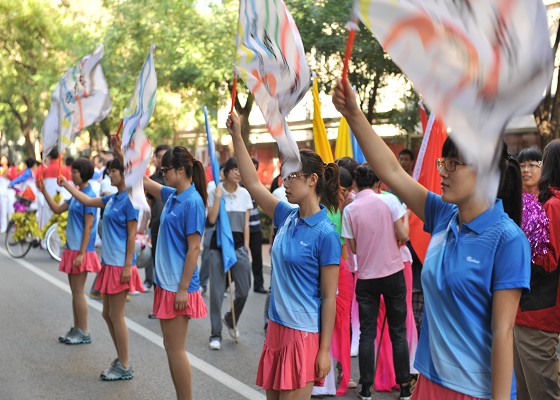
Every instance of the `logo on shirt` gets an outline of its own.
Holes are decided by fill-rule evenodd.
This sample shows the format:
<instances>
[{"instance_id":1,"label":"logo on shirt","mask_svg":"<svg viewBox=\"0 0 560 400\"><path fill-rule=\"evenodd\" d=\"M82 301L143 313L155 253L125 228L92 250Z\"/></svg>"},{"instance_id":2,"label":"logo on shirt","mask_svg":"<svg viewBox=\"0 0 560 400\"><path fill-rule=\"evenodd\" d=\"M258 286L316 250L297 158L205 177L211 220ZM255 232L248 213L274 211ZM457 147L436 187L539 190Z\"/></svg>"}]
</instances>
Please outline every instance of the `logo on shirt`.
<instances>
[{"instance_id":1,"label":"logo on shirt","mask_svg":"<svg viewBox=\"0 0 560 400\"><path fill-rule=\"evenodd\" d=\"M177 216L173 211L169 213L172 214L170 215Z\"/></svg>"},{"instance_id":2,"label":"logo on shirt","mask_svg":"<svg viewBox=\"0 0 560 400\"><path fill-rule=\"evenodd\" d=\"M302 241L300 241L300 245L307 247L308 245L308 244Z\"/></svg>"},{"instance_id":3,"label":"logo on shirt","mask_svg":"<svg viewBox=\"0 0 560 400\"><path fill-rule=\"evenodd\" d=\"M466 259L468 262L476 264L480 264L480 261L473 258L474 257L468 256Z\"/></svg>"}]
</instances>

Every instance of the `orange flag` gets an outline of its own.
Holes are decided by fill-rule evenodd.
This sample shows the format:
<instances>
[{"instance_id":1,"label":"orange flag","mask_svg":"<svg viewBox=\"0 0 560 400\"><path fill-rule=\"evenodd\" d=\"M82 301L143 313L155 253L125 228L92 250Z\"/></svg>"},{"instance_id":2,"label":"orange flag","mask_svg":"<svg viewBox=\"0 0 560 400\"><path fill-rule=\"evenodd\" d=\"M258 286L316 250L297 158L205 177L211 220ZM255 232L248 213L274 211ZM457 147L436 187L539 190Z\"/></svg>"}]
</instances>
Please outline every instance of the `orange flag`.
<instances>
[{"instance_id":1,"label":"orange flag","mask_svg":"<svg viewBox=\"0 0 560 400\"><path fill-rule=\"evenodd\" d=\"M447 137L447 132L446 127L442 120L431 114L429 120L422 104L420 102L419 109L424 135L421 147L418 154L413 176L416 180L430 191L441 195L441 178L435 166L436 159L441 157L441 149ZM409 236L413 247L421 262L424 263L424 260L431 236L423 230L423 222L413 213L409 220Z\"/></svg>"}]
</instances>

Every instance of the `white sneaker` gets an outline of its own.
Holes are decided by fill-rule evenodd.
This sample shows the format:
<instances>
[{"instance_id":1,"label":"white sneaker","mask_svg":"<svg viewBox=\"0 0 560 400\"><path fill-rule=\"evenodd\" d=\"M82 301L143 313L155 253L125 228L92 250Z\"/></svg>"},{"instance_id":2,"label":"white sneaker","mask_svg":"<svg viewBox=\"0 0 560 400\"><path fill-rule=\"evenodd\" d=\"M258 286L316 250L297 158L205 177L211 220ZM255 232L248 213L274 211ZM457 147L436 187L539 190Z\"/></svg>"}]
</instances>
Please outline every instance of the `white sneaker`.
<instances>
[{"instance_id":1,"label":"white sneaker","mask_svg":"<svg viewBox=\"0 0 560 400\"><path fill-rule=\"evenodd\" d=\"M226 320L225 315L222 321L228 329L228 332L230 336L233 340L239 340L240 336L239 330L237 327L234 329L230 326Z\"/></svg>"},{"instance_id":2,"label":"white sneaker","mask_svg":"<svg viewBox=\"0 0 560 400\"><path fill-rule=\"evenodd\" d=\"M212 350L220 350L221 348L221 340L218 338L213 338L210 340L209 347Z\"/></svg>"}]
</instances>

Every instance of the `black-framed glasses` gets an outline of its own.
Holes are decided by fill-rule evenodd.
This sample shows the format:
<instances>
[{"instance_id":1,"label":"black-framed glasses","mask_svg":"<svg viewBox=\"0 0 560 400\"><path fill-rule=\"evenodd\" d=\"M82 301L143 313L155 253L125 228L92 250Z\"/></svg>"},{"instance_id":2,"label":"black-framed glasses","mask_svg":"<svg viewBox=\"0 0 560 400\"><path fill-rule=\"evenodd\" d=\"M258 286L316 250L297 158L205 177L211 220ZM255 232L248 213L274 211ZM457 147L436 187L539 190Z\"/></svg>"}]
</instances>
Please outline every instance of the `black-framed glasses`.
<instances>
[{"instance_id":1,"label":"black-framed glasses","mask_svg":"<svg viewBox=\"0 0 560 400\"><path fill-rule=\"evenodd\" d=\"M542 164L542 161L534 161L532 162L528 162L520 163L520 169L521 171L528 170L526 171L533 170L534 170L538 168L541 168Z\"/></svg>"},{"instance_id":2,"label":"black-framed glasses","mask_svg":"<svg viewBox=\"0 0 560 400\"><path fill-rule=\"evenodd\" d=\"M437 158L436 161L436 169L440 172L445 168L447 172L451 172L455 171L457 166L460 165L467 165L469 164L455 159Z\"/></svg>"},{"instance_id":3,"label":"black-framed glasses","mask_svg":"<svg viewBox=\"0 0 560 400\"><path fill-rule=\"evenodd\" d=\"M290 183L294 180L299 178L308 176L311 174L300 172L296 172L288 175L284 180L284 182L289 183Z\"/></svg>"},{"instance_id":4,"label":"black-framed glasses","mask_svg":"<svg viewBox=\"0 0 560 400\"><path fill-rule=\"evenodd\" d=\"M161 172L162 174L166 174L169 170L174 169L176 169L176 167L161 167Z\"/></svg>"}]
</instances>

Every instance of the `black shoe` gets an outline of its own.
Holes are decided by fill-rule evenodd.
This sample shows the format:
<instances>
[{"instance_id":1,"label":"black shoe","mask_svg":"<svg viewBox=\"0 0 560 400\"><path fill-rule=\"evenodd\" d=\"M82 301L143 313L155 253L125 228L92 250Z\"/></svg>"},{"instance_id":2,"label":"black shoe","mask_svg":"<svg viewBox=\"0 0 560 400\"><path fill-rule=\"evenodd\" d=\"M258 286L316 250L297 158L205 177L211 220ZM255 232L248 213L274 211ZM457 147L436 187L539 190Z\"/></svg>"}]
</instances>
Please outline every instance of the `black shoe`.
<instances>
[{"instance_id":1,"label":"black shoe","mask_svg":"<svg viewBox=\"0 0 560 400\"><path fill-rule=\"evenodd\" d=\"M362 400L370 400L372 399L371 394L371 390L369 385L362 385L362 389L358 394L358 398L360 398Z\"/></svg>"},{"instance_id":2,"label":"black shoe","mask_svg":"<svg viewBox=\"0 0 560 400\"><path fill-rule=\"evenodd\" d=\"M409 385L403 386L401 384L400 389L400 400L407 400L411 399L412 395L412 391L410 383Z\"/></svg>"},{"instance_id":3,"label":"black shoe","mask_svg":"<svg viewBox=\"0 0 560 400\"><path fill-rule=\"evenodd\" d=\"M254 288L254 292L257 293L266 294L269 292L263 287L256 287L258 288Z\"/></svg>"}]
</instances>

